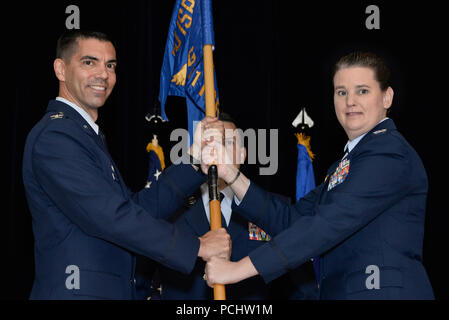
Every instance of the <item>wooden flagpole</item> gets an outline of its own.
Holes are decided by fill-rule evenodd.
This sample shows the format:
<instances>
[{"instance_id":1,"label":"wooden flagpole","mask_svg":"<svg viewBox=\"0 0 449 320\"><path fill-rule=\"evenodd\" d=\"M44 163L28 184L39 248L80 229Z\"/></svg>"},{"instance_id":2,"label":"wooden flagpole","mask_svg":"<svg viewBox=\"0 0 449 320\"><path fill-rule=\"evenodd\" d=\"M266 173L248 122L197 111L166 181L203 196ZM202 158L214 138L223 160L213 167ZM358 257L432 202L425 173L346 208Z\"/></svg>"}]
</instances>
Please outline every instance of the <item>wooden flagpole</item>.
<instances>
[{"instance_id":1,"label":"wooden flagpole","mask_svg":"<svg viewBox=\"0 0 449 320\"><path fill-rule=\"evenodd\" d=\"M212 45L205 45L203 49L204 67L205 91L206 112L206 116L216 117L216 106L215 102L216 98L215 91L214 65L213 58L213 50ZM222 228L221 211L221 206L218 188L218 170L216 165L210 167L209 172L209 183L210 205L210 212L211 230L213 231ZM226 300L226 291L224 285L214 285L214 300Z\"/></svg>"}]
</instances>

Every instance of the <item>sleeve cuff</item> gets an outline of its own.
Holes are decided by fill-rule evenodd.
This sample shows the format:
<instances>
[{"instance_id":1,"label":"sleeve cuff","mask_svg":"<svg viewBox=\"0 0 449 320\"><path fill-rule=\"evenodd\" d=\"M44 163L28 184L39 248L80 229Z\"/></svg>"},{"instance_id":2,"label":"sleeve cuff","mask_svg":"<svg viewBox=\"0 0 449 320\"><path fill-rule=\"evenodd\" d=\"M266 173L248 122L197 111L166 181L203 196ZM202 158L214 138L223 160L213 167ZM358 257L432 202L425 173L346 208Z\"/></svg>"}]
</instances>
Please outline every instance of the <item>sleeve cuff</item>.
<instances>
[{"instance_id":1,"label":"sleeve cuff","mask_svg":"<svg viewBox=\"0 0 449 320\"><path fill-rule=\"evenodd\" d=\"M269 199L271 195L253 183L250 184L249 188L245 196L242 201L238 201L238 199L234 199L234 201L232 209L236 211L242 215L250 221L257 224L260 219L265 213L267 209Z\"/></svg>"},{"instance_id":2,"label":"sleeve cuff","mask_svg":"<svg viewBox=\"0 0 449 320\"><path fill-rule=\"evenodd\" d=\"M271 241L260 247L251 252L249 256L254 266L258 270L259 274L267 284L272 281L276 279L289 271L287 260L283 254L278 249L273 241Z\"/></svg>"},{"instance_id":3,"label":"sleeve cuff","mask_svg":"<svg viewBox=\"0 0 449 320\"><path fill-rule=\"evenodd\" d=\"M176 226L175 226L173 242L173 245L167 256L165 265L172 269L178 270L186 274L190 274L192 272L197 260L200 247L200 240L192 235L182 232L182 230Z\"/></svg>"},{"instance_id":4,"label":"sleeve cuff","mask_svg":"<svg viewBox=\"0 0 449 320\"><path fill-rule=\"evenodd\" d=\"M234 196L234 201L236 205L236 206L240 206L240 205L243 200L245 199L246 195L245 196L242 200L242 201L241 201L236 197L238 196ZM249 187L251 187L251 181L249 181Z\"/></svg>"}]
</instances>

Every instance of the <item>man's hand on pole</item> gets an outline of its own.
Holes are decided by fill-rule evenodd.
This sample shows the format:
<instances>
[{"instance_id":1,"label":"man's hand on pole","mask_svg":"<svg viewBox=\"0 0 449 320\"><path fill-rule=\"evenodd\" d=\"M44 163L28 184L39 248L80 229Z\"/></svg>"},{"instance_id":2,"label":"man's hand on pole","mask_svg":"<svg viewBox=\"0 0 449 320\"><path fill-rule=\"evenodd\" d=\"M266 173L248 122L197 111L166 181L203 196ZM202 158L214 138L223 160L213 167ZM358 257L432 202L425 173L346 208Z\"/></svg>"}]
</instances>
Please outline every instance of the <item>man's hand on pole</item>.
<instances>
[{"instance_id":1,"label":"man's hand on pole","mask_svg":"<svg viewBox=\"0 0 449 320\"><path fill-rule=\"evenodd\" d=\"M213 257L206 265L204 278L207 282L208 286L212 288L217 284L222 284L224 285L237 283L245 279L258 275L259 273L248 256L237 262L233 262L218 258L219 257Z\"/></svg>"},{"instance_id":2,"label":"man's hand on pole","mask_svg":"<svg viewBox=\"0 0 449 320\"><path fill-rule=\"evenodd\" d=\"M202 258L206 262L210 260L213 256L226 260L230 260L232 249L232 242L230 236L223 227L221 229L213 231L207 232L204 236L199 238L200 240L200 248L198 256Z\"/></svg>"},{"instance_id":3,"label":"man's hand on pole","mask_svg":"<svg viewBox=\"0 0 449 320\"><path fill-rule=\"evenodd\" d=\"M189 150L188 149L188 154L194 158L194 160L199 162L194 164L201 164L202 152L203 148L209 143L211 138L212 134L210 134L210 130L217 129L213 131L217 137L220 135L224 136L224 128L222 123L216 118L210 117L206 117L198 124L195 130L194 134L193 143ZM205 134L208 132L208 135Z\"/></svg>"}]
</instances>

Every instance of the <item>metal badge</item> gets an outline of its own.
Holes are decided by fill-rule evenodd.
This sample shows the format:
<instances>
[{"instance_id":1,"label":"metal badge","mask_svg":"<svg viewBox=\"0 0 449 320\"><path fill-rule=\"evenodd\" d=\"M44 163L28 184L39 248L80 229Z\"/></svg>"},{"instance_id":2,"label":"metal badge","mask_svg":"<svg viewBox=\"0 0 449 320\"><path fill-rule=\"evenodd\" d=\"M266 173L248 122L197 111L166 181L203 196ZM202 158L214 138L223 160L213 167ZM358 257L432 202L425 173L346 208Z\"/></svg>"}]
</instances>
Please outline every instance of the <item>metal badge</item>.
<instances>
[{"instance_id":1,"label":"metal badge","mask_svg":"<svg viewBox=\"0 0 449 320\"><path fill-rule=\"evenodd\" d=\"M51 118L51 120L62 119L64 117L64 113L60 112L60 113L53 115L49 118Z\"/></svg>"},{"instance_id":2,"label":"metal badge","mask_svg":"<svg viewBox=\"0 0 449 320\"><path fill-rule=\"evenodd\" d=\"M387 129L383 129L381 130L376 131L372 134L377 135L382 134L387 132Z\"/></svg>"},{"instance_id":3,"label":"metal badge","mask_svg":"<svg viewBox=\"0 0 449 320\"><path fill-rule=\"evenodd\" d=\"M113 165L111 165L112 173L112 177L114 181L118 182L118 178L117 178L115 169Z\"/></svg>"}]
</instances>

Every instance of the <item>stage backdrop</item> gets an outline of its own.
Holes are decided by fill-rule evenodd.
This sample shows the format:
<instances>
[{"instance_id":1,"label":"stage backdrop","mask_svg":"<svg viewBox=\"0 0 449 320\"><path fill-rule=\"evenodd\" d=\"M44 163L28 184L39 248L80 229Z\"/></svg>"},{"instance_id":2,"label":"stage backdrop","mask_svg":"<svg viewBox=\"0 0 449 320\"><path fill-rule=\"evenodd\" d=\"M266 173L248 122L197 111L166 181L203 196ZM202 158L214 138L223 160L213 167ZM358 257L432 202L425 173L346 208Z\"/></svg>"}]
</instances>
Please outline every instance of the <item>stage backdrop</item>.
<instances>
[{"instance_id":1,"label":"stage backdrop","mask_svg":"<svg viewBox=\"0 0 449 320\"><path fill-rule=\"evenodd\" d=\"M380 16L380 29L367 30L366 21L370 15L365 12L370 3L362 1L329 4L321 1L249 1L232 2L213 0L216 37L215 59L222 110L236 118L243 129L279 129L279 169L275 176L260 176L258 165L246 165L245 172L255 182L272 191L295 198L297 147L291 124L303 106L315 122L312 132L312 149L316 156L314 166L317 183L324 181L327 168L342 154L346 139L333 111L332 66L340 56L354 50L369 50L384 56L392 67L395 99L391 115L400 130L423 159L430 181L424 250L424 260L437 298L448 298L449 243L446 192L447 169L443 164L447 147L446 102L448 66L446 53L447 31L442 9L438 3L427 2L425 7L408 3L400 5L379 4ZM151 139L145 118L158 96L160 71L168 28L174 1L159 1L66 1L22 3L16 1L3 13L6 19L2 19L3 50L2 87L4 122L7 126L6 149L6 207L1 220L2 265L1 298L6 299L27 299L32 286L34 267L31 219L26 202L21 175L23 149L27 133L43 115L49 99L57 97L58 85L52 68L57 37L66 29L67 7L74 4L80 9L80 28L104 31L115 40L118 54L118 80L115 91L100 113L99 124L107 136L109 148L130 188L137 191L145 186L147 167L146 145ZM172 121L163 128L160 139L167 152L173 144L168 141L171 130L187 126L184 99L168 98L167 111Z\"/></svg>"}]
</instances>

